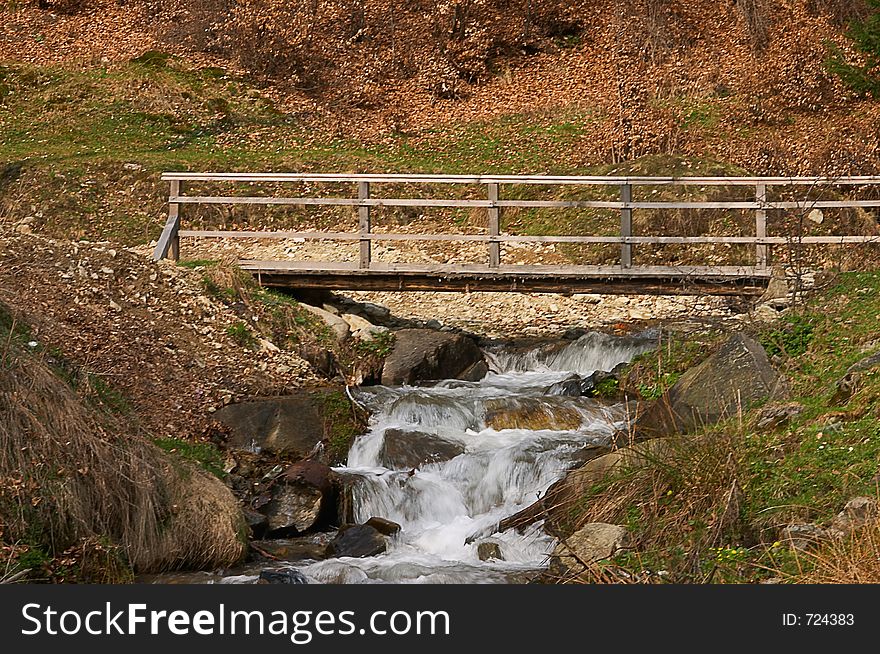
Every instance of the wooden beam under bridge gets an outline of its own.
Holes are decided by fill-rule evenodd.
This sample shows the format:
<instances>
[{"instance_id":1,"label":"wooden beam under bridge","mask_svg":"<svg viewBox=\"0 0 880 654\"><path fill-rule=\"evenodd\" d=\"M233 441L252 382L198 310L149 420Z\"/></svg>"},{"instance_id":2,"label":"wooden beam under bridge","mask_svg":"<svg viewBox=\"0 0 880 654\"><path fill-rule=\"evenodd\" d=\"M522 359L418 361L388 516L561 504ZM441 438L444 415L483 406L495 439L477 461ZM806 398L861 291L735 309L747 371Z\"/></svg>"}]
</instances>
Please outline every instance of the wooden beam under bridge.
<instances>
[{"instance_id":1,"label":"wooden beam under bridge","mask_svg":"<svg viewBox=\"0 0 880 654\"><path fill-rule=\"evenodd\" d=\"M573 294L577 293L675 295L714 295L731 296L758 295L764 292L770 276L750 268L725 267L692 269L684 267L675 270L668 267L632 268L624 275L617 267L579 266L533 266L501 266L497 268L485 266L428 266L373 263L368 271L353 263L321 264L320 268L310 267L307 262L250 261L240 261L241 268L255 275L261 285L294 289L390 291L511 292Z\"/></svg>"}]
</instances>

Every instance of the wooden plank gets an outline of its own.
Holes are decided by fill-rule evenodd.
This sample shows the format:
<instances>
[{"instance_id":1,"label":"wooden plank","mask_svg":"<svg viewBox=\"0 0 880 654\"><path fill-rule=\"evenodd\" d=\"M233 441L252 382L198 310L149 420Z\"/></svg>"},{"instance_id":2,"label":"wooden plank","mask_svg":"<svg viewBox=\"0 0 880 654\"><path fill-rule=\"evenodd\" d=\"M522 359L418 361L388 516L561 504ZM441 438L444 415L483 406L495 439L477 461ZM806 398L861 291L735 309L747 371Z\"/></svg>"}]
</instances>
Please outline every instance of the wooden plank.
<instances>
[{"instance_id":1,"label":"wooden plank","mask_svg":"<svg viewBox=\"0 0 880 654\"><path fill-rule=\"evenodd\" d=\"M852 235L838 236L776 237L760 237L749 236L739 237L705 236L692 237L672 236L535 236L500 235L494 237L486 235L438 234L414 234L342 232L253 231L193 230L179 230L179 236L193 238L267 239L362 241L432 241L521 243L630 244L674 244L777 245L797 243L812 244L859 244L880 242L880 236Z\"/></svg>"},{"instance_id":2,"label":"wooden plank","mask_svg":"<svg viewBox=\"0 0 880 654\"><path fill-rule=\"evenodd\" d=\"M496 205L499 199L499 185L496 183L491 183L487 185L487 193L488 201L493 204L488 209L488 235L491 240L488 242L488 257L490 269L499 267L501 259L501 255L500 242L497 240L500 234L500 210Z\"/></svg>"},{"instance_id":3,"label":"wooden plank","mask_svg":"<svg viewBox=\"0 0 880 654\"><path fill-rule=\"evenodd\" d=\"M301 198L257 196L187 196L173 199L182 203L193 204L289 205L298 206L336 206L359 207L384 207L389 206L414 207L480 208L489 207L490 203L486 200L429 199L407 198L379 198L359 199L334 197L330 198Z\"/></svg>"},{"instance_id":4,"label":"wooden plank","mask_svg":"<svg viewBox=\"0 0 880 654\"><path fill-rule=\"evenodd\" d=\"M179 204L169 200L168 209L168 216L164 227L153 253L154 260L158 261L167 257L170 251L171 256L175 261L179 259L179 229L180 223ZM173 180L170 183L170 189L169 198L174 198L180 196L181 181Z\"/></svg>"},{"instance_id":5,"label":"wooden plank","mask_svg":"<svg viewBox=\"0 0 880 654\"><path fill-rule=\"evenodd\" d=\"M625 183L633 185L726 186L754 186L759 183L770 185L814 186L827 185L863 185L880 183L880 176L812 177L698 177L590 176L489 175L372 174L304 173L220 173L164 172L161 179L166 181L255 182L354 182L362 181L376 183L497 184L580 185L605 185L618 186Z\"/></svg>"},{"instance_id":6,"label":"wooden plank","mask_svg":"<svg viewBox=\"0 0 880 654\"><path fill-rule=\"evenodd\" d=\"M620 225L621 237L626 238L632 235L632 208L621 208ZM627 269L632 267L632 245L626 242L621 245L621 252L620 259L622 268ZM625 207L631 203L632 199L632 186L629 184L624 184L620 186L620 195L621 201Z\"/></svg>"},{"instance_id":7,"label":"wooden plank","mask_svg":"<svg viewBox=\"0 0 880 654\"><path fill-rule=\"evenodd\" d=\"M359 228L360 244L359 249L360 267L363 269L369 269L371 260L371 242L369 238L365 238L371 231L370 206L360 206L358 210L359 220ZM370 183L362 181L358 183L358 199L363 200L368 199L370 195Z\"/></svg>"},{"instance_id":8,"label":"wooden plank","mask_svg":"<svg viewBox=\"0 0 880 654\"><path fill-rule=\"evenodd\" d=\"M763 294L767 279L734 279L730 280L688 279L659 279L639 278L631 279L585 278L513 277L507 278L459 276L443 277L374 273L367 275L338 274L328 275L293 275L271 272L260 275L262 285L282 288L373 291L488 292L550 293L571 295L577 293L605 294L696 295L742 296Z\"/></svg>"},{"instance_id":9,"label":"wooden plank","mask_svg":"<svg viewBox=\"0 0 880 654\"><path fill-rule=\"evenodd\" d=\"M377 198L358 199L333 197L327 198L309 198L250 196L182 196L169 198L170 202L185 204L273 205L278 206L321 206L473 208L511 207L526 208L591 208L614 209L715 209L738 210L783 209L810 210L816 208L863 208L880 207L880 200L827 200L780 201L762 204L756 201L647 201L635 202L579 200L563 201L545 200L510 200L498 201L494 206L489 200L461 199Z\"/></svg>"},{"instance_id":10,"label":"wooden plank","mask_svg":"<svg viewBox=\"0 0 880 654\"><path fill-rule=\"evenodd\" d=\"M485 264L397 263L373 262L370 271L360 270L358 262L242 260L239 265L245 270L264 273L287 272L302 274L349 273L363 275L387 272L422 275L478 275L502 277L574 277L629 278L645 277L652 278L762 278L770 274L749 266L637 266L624 270L617 266L551 265L502 265L497 268L492 268Z\"/></svg>"},{"instance_id":11,"label":"wooden plank","mask_svg":"<svg viewBox=\"0 0 880 654\"><path fill-rule=\"evenodd\" d=\"M767 220L767 210L760 208L755 211L756 229L756 237L761 238L766 236ZM756 246L756 267L761 270L766 270L768 263L768 246L763 244ZM756 185L756 201L763 206L767 200L767 188L765 184L761 183Z\"/></svg>"}]
</instances>

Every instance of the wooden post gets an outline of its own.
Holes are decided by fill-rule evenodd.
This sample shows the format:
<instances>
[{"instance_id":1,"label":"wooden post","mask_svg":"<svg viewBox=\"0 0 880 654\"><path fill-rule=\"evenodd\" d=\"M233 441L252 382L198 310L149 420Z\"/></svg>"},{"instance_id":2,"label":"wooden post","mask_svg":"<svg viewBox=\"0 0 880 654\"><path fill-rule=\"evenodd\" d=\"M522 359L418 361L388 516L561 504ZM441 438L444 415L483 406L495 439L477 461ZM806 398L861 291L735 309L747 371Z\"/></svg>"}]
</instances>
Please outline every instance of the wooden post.
<instances>
[{"instance_id":1,"label":"wooden post","mask_svg":"<svg viewBox=\"0 0 880 654\"><path fill-rule=\"evenodd\" d=\"M766 209L758 208L755 213L756 225L756 237L761 238L767 236L767 213ZM768 246L764 244L758 244L756 247L756 269L760 271L766 271L768 264ZM760 183L756 185L756 201L763 205L767 200L767 194L766 185Z\"/></svg>"},{"instance_id":2,"label":"wooden post","mask_svg":"<svg viewBox=\"0 0 880 654\"><path fill-rule=\"evenodd\" d=\"M371 240L363 238L360 241L360 254L359 267L362 269L369 269L371 262ZM361 235L369 234L371 230L370 206L360 206L358 211L359 219L359 231ZM358 182L358 199L369 199L370 195L369 182Z\"/></svg>"},{"instance_id":3,"label":"wooden post","mask_svg":"<svg viewBox=\"0 0 880 654\"><path fill-rule=\"evenodd\" d=\"M176 202L169 202L169 220L174 219L174 225L170 243L170 252L171 258L175 261L179 261L180 257L180 240L179 236L180 218L180 205ZM180 196L182 188L181 182L177 180L170 181L170 196L175 198Z\"/></svg>"},{"instance_id":4,"label":"wooden post","mask_svg":"<svg viewBox=\"0 0 880 654\"><path fill-rule=\"evenodd\" d=\"M488 208L488 237L496 237L500 235L500 208L494 205L499 199L499 184L495 183L491 183L487 185L487 196L490 203L494 203ZM489 268L499 268L501 257L500 242L491 240L488 243Z\"/></svg>"},{"instance_id":5,"label":"wooden post","mask_svg":"<svg viewBox=\"0 0 880 654\"><path fill-rule=\"evenodd\" d=\"M174 200L180 195L181 189L181 182L173 179L170 183L170 189L168 207L168 217L153 254L154 260L158 261L167 257L170 255L175 261L179 260L179 228L180 226L179 203Z\"/></svg>"},{"instance_id":6,"label":"wooden post","mask_svg":"<svg viewBox=\"0 0 880 654\"><path fill-rule=\"evenodd\" d=\"M632 236L632 209L625 207L621 209L621 237L627 237ZM624 242L621 246L621 267L627 269L632 267L632 245ZM621 202L629 204L632 200L632 188L631 184L623 184L620 188L620 194Z\"/></svg>"}]
</instances>

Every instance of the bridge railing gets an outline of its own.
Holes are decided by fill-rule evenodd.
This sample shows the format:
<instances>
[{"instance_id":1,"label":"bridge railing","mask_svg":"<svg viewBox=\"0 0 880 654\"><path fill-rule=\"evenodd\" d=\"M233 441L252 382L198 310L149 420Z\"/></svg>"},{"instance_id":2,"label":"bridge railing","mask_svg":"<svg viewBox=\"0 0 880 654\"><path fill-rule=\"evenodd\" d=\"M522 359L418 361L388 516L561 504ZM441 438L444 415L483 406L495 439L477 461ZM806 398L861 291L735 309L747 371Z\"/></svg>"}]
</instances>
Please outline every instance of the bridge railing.
<instances>
[{"instance_id":1,"label":"bridge railing","mask_svg":"<svg viewBox=\"0 0 880 654\"><path fill-rule=\"evenodd\" d=\"M359 243L358 269L369 271L372 265L372 243L379 241L459 241L486 243L488 272L502 266L502 243L620 244L619 267L621 274L633 268L633 245L702 244L741 244L755 247L755 266L741 269L755 277L769 276L770 246L789 244L844 244L880 242L878 235L847 235L817 236L768 233L768 213L780 210L802 212L828 208L880 208L880 199L817 199L817 189L855 187L880 191L880 177L670 177L470 175L336 174L286 173L205 173L165 172L161 178L170 184L167 222L153 253L156 260L168 257L180 259L180 237L355 241ZM186 204L215 205L275 205L352 207L358 214L357 232L299 231L181 230L181 209ZM633 234L633 212L641 210L720 210L754 212L754 236L639 236ZM561 208L567 209L588 208L619 211L619 235L513 235L501 233L501 212L508 208L542 209ZM371 210L381 207L402 207L486 209L487 225L486 234L410 233L372 232ZM202 182L227 182L256 184L301 183L351 183L351 197L306 197L227 195L185 195L184 184ZM617 200L541 200L504 198L503 187L513 185L616 187ZM748 187L748 199L700 201L634 200L634 188L643 187ZM471 185L482 187L482 199L376 197L370 194L372 184ZM771 189L787 187L787 199L769 199ZM314 262L314 268L320 268L322 262Z\"/></svg>"}]
</instances>

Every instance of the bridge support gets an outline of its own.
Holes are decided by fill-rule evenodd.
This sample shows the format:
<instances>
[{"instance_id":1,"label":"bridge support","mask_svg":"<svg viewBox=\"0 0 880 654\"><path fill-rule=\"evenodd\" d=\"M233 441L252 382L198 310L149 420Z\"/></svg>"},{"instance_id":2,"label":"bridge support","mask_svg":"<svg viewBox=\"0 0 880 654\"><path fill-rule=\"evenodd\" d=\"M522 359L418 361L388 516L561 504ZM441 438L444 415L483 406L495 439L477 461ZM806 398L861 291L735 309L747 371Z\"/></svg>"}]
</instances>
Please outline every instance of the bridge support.
<instances>
[{"instance_id":1,"label":"bridge support","mask_svg":"<svg viewBox=\"0 0 880 654\"><path fill-rule=\"evenodd\" d=\"M168 211L168 216L165 226L154 250L153 257L157 261L169 257L175 261L179 261L180 247L180 205L178 201L181 191L182 182L178 180L171 180L170 185Z\"/></svg>"}]
</instances>

